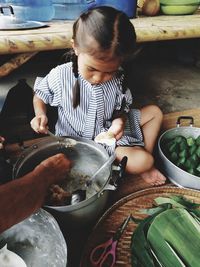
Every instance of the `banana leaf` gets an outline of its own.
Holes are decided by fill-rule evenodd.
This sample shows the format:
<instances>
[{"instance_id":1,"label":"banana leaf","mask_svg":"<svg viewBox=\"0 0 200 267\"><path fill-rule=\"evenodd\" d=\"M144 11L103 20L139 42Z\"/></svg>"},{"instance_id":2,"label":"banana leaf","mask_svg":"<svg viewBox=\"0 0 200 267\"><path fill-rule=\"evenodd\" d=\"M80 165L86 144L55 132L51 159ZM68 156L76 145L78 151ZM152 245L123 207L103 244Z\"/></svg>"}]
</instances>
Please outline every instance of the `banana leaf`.
<instances>
[{"instance_id":1,"label":"banana leaf","mask_svg":"<svg viewBox=\"0 0 200 267\"><path fill-rule=\"evenodd\" d=\"M131 244L131 258L133 267L199 267L198 262L198 255L200 255L200 205L192 202L181 196L172 196L168 197L159 197L154 199L157 206L149 209L141 209L140 212L148 215L150 215L143 220L134 219L134 222L138 224L132 235ZM183 247L183 251L188 250L187 254L182 252ZM164 232L167 236L167 239L164 234ZM161 220L160 224L157 223ZM171 211L173 215L170 215ZM165 213L168 214L166 217ZM179 244L179 239L181 243Z\"/></svg>"},{"instance_id":2,"label":"banana leaf","mask_svg":"<svg viewBox=\"0 0 200 267\"><path fill-rule=\"evenodd\" d=\"M155 254L163 266L170 267L180 267L184 266L189 267L199 267L200 243L200 228L199 224L191 215L187 210L180 208L174 208L165 211L158 215L153 221L149 229L147 234L147 238Z\"/></svg>"}]
</instances>

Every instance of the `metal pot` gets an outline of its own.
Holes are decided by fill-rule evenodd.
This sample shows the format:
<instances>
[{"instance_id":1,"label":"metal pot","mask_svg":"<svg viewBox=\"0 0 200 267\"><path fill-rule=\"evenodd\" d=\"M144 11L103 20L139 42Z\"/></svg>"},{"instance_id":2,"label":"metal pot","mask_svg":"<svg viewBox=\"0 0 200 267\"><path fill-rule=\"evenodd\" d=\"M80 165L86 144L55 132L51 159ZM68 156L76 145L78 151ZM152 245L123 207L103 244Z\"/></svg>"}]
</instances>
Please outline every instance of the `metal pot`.
<instances>
[{"instance_id":1,"label":"metal pot","mask_svg":"<svg viewBox=\"0 0 200 267\"><path fill-rule=\"evenodd\" d=\"M158 141L158 148L160 163L160 165L164 174L168 177L171 182L180 187L185 187L195 189L200 189L200 177L191 174L185 171L178 167L167 158L163 152L164 143L168 140L173 138L179 135L183 136L187 138L190 137L197 138L200 134L200 128L194 127L193 128L194 121L193 117L187 116L180 116L177 120L177 127L166 131L161 135ZM181 126L181 120L189 120L190 122L190 126Z\"/></svg>"},{"instance_id":2,"label":"metal pot","mask_svg":"<svg viewBox=\"0 0 200 267\"><path fill-rule=\"evenodd\" d=\"M103 164L109 157L107 151L100 145L93 141L77 137L60 137L57 139L49 137L44 140L26 149L17 161L13 169L13 178L17 178L22 176L33 169L35 166L48 157L58 153L64 153L73 162L73 166L68 176L72 178L75 177L91 177ZM77 226L81 220L81 225L87 224L97 219L101 215L105 208L108 199L108 195L109 190L115 190L117 186L117 183L113 184L112 169L116 169L120 180L125 169L126 161L122 160L121 166L107 166L98 176L95 180L99 190L94 192L81 202L72 205L58 206L53 206L45 205L45 208L57 218L60 221L71 226ZM77 144L70 147L69 142L72 138ZM74 188L75 191L78 188Z\"/></svg>"},{"instance_id":3,"label":"metal pot","mask_svg":"<svg viewBox=\"0 0 200 267\"><path fill-rule=\"evenodd\" d=\"M13 7L9 5L0 5L0 30L9 30L26 29L30 29L39 28L47 26L47 25L41 22L37 21L28 21L22 20L16 17L14 13ZM8 9L10 13L6 14L5 15L4 10L6 10Z\"/></svg>"}]
</instances>

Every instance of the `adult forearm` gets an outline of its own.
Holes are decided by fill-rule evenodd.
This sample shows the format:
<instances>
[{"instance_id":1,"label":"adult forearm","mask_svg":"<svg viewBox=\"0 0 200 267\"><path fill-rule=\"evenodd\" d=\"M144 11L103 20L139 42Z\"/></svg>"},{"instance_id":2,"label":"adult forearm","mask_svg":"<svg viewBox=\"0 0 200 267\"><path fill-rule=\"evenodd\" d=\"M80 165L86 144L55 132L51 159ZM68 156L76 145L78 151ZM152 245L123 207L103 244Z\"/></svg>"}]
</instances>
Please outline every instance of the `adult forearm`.
<instances>
[{"instance_id":1,"label":"adult forearm","mask_svg":"<svg viewBox=\"0 0 200 267\"><path fill-rule=\"evenodd\" d=\"M47 174L46 168L42 173L39 169L35 169L34 171L26 175L22 178L17 179L6 184L0 186L0 233L15 224L21 221L29 216L34 212L40 208L43 204L45 197L46 191L49 185L44 178L48 175Z\"/></svg>"}]
</instances>

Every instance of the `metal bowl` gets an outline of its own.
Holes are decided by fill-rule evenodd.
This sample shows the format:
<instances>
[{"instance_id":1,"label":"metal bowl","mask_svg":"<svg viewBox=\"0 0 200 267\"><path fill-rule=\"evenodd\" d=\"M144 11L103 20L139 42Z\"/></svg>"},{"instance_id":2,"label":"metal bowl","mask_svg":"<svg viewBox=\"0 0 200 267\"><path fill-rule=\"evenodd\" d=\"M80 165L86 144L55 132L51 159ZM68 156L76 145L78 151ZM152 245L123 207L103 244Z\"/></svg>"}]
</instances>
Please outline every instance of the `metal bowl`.
<instances>
[{"instance_id":1,"label":"metal bowl","mask_svg":"<svg viewBox=\"0 0 200 267\"><path fill-rule=\"evenodd\" d=\"M7 248L20 256L25 262L28 267L66 267L67 263L67 248L66 243L58 224L52 215L46 211L41 209L28 218L5 231L0 235L0 244L2 248L7 243Z\"/></svg>"},{"instance_id":2,"label":"metal bowl","mask_svg":"<svg viewBox=\"0 0 200 267\"><path fill-rule=\"evenodd\" d=\"M164 145L166 140L173 138L179 135L183 136L187 138L190 137L197 138L200 134L200 128L196 127L193 127L193 118L189 116L182 116L177 119L177 127L175 128L170 129L164 132L160 137L158 141L158 145L159 161L160 161L159 166L160 166L163 173L168 177L171 182L180 187L185 187L200 190L200 177L196 176L185 171L177 166L167 158L164 152ZM191 122L189 127L181 126L180 128L180 123L181 119L189 119Z\"/></svg>"}]
</instances>

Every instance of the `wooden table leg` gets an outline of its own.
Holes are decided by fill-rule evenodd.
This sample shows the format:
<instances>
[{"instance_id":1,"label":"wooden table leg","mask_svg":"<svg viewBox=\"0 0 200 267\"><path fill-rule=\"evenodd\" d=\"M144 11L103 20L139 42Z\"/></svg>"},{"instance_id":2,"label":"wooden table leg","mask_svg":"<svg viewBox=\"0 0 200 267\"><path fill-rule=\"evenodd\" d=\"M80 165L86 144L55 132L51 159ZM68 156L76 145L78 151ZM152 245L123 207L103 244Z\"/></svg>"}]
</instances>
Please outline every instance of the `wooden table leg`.
<instances>
[{"instance_id":1,"label":"wooden table leg","mask_svg":"<svg viewBox=\"0 0 200 267\"><path fill-rule=\"evenodd\" d=\"M38 52L33 52L29 53L25 53L19 54L16 56L15 56L7 62L0 66L0 77L2 77L6 76L14 70L16 69L25 63L30 59L35 56Z\"/></svg>"}]
</instances>

